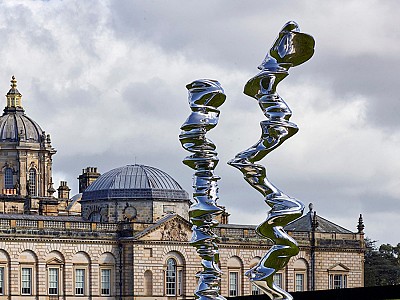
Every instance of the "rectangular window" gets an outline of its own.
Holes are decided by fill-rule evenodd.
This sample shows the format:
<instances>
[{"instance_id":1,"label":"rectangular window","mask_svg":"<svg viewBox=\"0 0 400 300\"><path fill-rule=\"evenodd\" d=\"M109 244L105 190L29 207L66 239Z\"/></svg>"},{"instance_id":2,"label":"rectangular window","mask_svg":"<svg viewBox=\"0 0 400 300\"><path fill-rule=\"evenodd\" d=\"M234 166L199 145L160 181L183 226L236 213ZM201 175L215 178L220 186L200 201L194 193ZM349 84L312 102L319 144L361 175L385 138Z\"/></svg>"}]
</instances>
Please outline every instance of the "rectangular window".
<instances>
[{"instance_id":1,"label":"rectangular window","mask_svg":"<svg viewBox=\"0 0 400 300\"><path fill-rule=\"evenodd\" d=\"M4 184L6 189L12 189L14 188L13 177L13 172L11 168L7 168L5 169L4 180Z\"/></svg>"},{"instance_id":2,"label":"rectangular window","mask_svg":"<svg viewBox=\"0 0 400 300\"><path fill-rule=\"evenodd\" d=\"M59 272L59 269L57 268L49 268L48 271L48 279L49 289L48 294L51 295L57 295L58 293Z\"/></svg>"},{"instance_id":3,"label":"rectangular window","mask_svg":"<svg viewBox=\"0 0 400 300\"><path fill-rule=\"evenodd\" d=\"M152 248L144 248L144 253L146 257L153 257L153 253Z\"/></svg>"},{"instance_id":4,"label":"rectangular window","mask_svg":"<svg viewBox=\"0 0 400 300\"><path fill-rule=\"evenodd\" d=\"M4 295L4 267L0 267L0 295Z\"/></svg>"},{"instance_id":5,"label":"rectangular window","mask_svg":"<svg viewBox=\"0 0 400 300\"><path fill-rule=\"evenodd\" d=\"M167 268L166 275L166 295L169 296L175 296L176 294L176 270L175 268L171 269Z\"/></svg>"},{"instance_id":6,"label":"rectangular window","mask_svg":"<svg viewBox=\"0 0 400 300\"><path fill-rule=\"evenodd\" d=\"M32 285L32 268L22 268L21 271L21 294L24 295L31 295Z\"/></svg>"},{"instance_id":7,"label":"rectangular window","mask_svg":"<svg viewBox=\"0 0 400 300\"><path fill-rule=\"evenodd\" d=\"M254 283L252 285L251 283L252 295L260 295L261 293L260 287L259 289Z\"/></svg>"},{"instance_id":8,"label":"rectangular window","mask_svg":"<svg viewBox=\"0 0 400 300\"><path fill-rule=\"evenodd\" d=\"M175 205L163 205L163 212L166 213L174 213L175 211Z\"/></svg>"},{"instance_id":9,"label":"rectangular window","mask_svg":"<svg viewBox=\"0 0 400 300\"><path fill-rule=\"evenodd\" d=\"M331 275L330 276L330 287L334 289L339 289L348 287L347 286L347 275L339 274L333 274Z\"/></svg>"},{"instance_id":10,"label":"rectangular window","mask_svg":"<svg viewBox=\"0 0 400 300\"><path fill-rule=\"evenodd\" d=\"M183 270L178 270L178 295L182 295L183 294L182 290L183 284Z\"/></svg>"},{"instance_id":11,"label":"rectangular window","mask_svg":"<svg viewBox=\"0 0 400 300\"><path fill-rule=\"evenodd\" d=\"M101 272L101 294L104 295L110 295L110 280L111 270L109 269L102 269Z\"/></svg>"},{"instance_id":12,"label":"rectangular window","mask_svg":"<svg viewBox=\"0 0 400 300\"><path fill-rule=\"evenodd\" d=\"M238 272L229 272L229 296L231 297L238 296Z\"/></svg>"},{"instance_id":13,"label":"rectangular window","mask_svg":"<svg viewBox=\"0 0 400 300\"><path fill-rule=\"evenodd\" d=\"M75 295L84 295L85 277L85 270L83 269L76 269L75 272Z\"/></svg>"},{"instance_id":14,"label":"rectangular window","mask_svg":"<svg viewBox=\"0 0 400 300\"><path fill-rule=\"evenodd\" d=\"M296 273L295 280L295 291L304 291L304 274L298 273Z\"/></svg>"},{"instance_id":15,"label":"rectangular window","mask_svg":"<svg viewBox=\"0 0 400 300\"><path fill-rule=\"evenodd\" d=\"M278 287L283 288L283 277L282 273L275 273L273 278L274 282Z\"/></svg>"}]
</instances>

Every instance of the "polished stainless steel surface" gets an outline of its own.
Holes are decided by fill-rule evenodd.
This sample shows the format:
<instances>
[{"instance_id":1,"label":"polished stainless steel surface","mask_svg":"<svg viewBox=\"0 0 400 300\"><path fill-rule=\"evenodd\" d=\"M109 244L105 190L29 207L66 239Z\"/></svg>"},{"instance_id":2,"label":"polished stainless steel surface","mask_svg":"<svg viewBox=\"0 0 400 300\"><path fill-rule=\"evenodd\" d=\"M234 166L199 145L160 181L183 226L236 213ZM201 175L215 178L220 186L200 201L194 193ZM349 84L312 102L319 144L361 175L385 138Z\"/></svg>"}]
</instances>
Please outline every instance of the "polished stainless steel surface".
<instances>
[{"instance_id":1,"label":"polished stainless steel surface","mask_svg":"<svg viewBox=\"0 0 400 300\"><path fill-rule=\"evenodd\" d=\"M206 133L217 125L220 112L217 108L224 103L226 97L222 88L218 81L204 79L194 81L186 86L189 92L189 104L192 112L181 128L182 131L179 137L182 147L193 154L183 159L183 163L195 170L193 178L193 197L196 203L191 206L189 212L190 220L193 226L192 231L191 245L197 248L197 252L202 259L202 264L203 270L196 275L199 279L195 295L196 299L226 299L219 294L220 288L221 272L218 265L219 261L219 253L217 243L217 237L212 230L219 223L214 217L224 211L217 205L218 195L218 188L217 181L221 178L213 174L214 170L219 160L217 156L216 147L212 141L206 138Z\"/></svg>"},{"instance_id":2,"label":"polished stainless steel surface","mask_svg":"<svg viewBox=\"0 0 400 300\"><path fill-rule=\"evenodd\" d=\"M284 25L275 42L259 68L261 72L249 80L245 86L244 93L256 99L267 120L261 122L262 133L259 141L248 149L238 154L228 163L242 172L245 180L265 197L265 201L271 208L265 221L256 228L256 232L262 237L271 240L274 244L271 248L255 267L245 273L256 286L257 286L274 299L293 299L289 293L274 284L273 275L278 271L286 266L290 259L299 252L296 241L284 231L283 227L302 215L304 206L301 202L285 194L270 182L266 176L266 170L264 166L255 163L279 146L298 131L297 125L289 121L292 113L289 107L276 91L277 84L288 75L288 69L301 64L311 58L314 52L314 39L309 35L300 32L298 25L294 22L289 22Z\"/></svg>"}]
</instances>

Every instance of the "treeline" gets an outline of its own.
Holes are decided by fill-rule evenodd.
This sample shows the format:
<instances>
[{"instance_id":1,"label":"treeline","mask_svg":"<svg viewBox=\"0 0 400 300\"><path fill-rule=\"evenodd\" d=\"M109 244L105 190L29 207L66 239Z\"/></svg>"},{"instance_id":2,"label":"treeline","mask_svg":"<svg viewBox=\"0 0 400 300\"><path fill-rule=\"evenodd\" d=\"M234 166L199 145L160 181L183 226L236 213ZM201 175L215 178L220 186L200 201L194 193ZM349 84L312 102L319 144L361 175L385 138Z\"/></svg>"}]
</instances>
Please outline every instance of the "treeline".
<instances>
[{"instance_id":1,"label":"treeline","mask_svg":"<svg viewBox=\"0 0 400 300\"><path fill-rule=\"evenodd\" d=\"M396 247L389 244L383 244L378 248L376 247L375 242L368 239L366 239L365 268L364 272L365 276L365 286L374 286L393 285L400 284L400 244L399 242Z\"/></svg>"}]
</instances>

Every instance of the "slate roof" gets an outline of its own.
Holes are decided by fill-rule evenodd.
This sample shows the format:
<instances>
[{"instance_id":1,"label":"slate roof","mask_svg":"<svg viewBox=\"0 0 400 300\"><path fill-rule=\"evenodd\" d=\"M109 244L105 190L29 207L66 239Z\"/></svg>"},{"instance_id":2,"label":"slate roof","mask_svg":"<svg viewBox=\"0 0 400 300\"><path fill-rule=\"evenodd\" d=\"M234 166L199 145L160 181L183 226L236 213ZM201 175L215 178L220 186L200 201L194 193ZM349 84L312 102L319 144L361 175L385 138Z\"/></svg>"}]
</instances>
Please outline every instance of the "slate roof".
<instances>
[{"instance_id":1,"label":"slate roof","mask_svg":"<svg viewBox=\"0 0 400 300\"><path fill-rule=\"evenodd\" d=\"M311 209L307 214L296 220L290 223L283 228L287 231L307 232L311 232L312 228L312 217L314 213ZM349 234L353 233L353 232L340 226L317 215L316 214L316 218L318 225L315 230L315 232L328 233L336 233Z\"/></svg>"}]
</instances>

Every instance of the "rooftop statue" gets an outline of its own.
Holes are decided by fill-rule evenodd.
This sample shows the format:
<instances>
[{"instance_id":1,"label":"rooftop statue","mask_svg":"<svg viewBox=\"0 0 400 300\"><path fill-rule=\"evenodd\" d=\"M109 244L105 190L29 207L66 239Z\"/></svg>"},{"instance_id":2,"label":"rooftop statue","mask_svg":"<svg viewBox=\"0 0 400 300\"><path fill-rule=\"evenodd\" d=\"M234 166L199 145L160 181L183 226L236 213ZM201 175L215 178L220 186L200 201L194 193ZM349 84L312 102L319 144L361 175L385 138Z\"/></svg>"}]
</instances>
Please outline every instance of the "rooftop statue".
<instances>
[{"instance_id":1,"label":"rooftop statue","mask_svg":"<svg viewBox=\"0 0 400 300\"><path fill-rule=\"evenodd\" d=\"M244 89L245 94L256 99L267 120L260 122L262 131L261 138L257 143L246 150L237 154L228 164L240 170L243 174L245 180L265 197L265 201L271 208L265 221L256 228L257 234L275 243L257 265L246 273L250 280L273 299L293 299L291 295L272 282L275 273L286 266L290 258L298 254L299 249L295 240L284 231L283 227L301 216L305 207L300 201L285 194L268 180L265 167L256 163L282 144L286 140L298 132L297 125L289 121L292 113L289 107L276 91L277 86L288 74L289 68L300 65L311 58L314 52L314 39L309 35L300 32L299 27L294 21L285 24L259 68L261 71L247 82Z\"/></svg>"}]
</instances>

